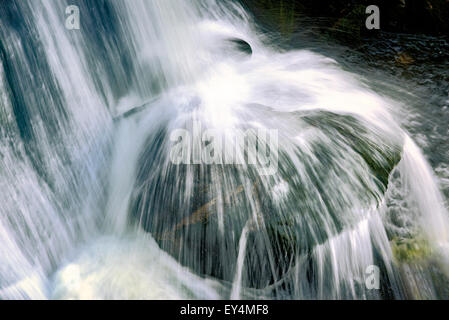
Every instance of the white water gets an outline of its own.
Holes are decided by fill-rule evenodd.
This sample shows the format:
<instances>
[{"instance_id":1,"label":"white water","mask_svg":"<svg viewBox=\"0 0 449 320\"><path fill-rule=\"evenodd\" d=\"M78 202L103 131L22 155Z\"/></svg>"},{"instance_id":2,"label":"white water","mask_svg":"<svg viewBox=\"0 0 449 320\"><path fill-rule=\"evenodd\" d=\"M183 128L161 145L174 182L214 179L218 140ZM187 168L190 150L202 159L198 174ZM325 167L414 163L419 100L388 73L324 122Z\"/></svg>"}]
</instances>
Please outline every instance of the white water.
<instances>
[{"instance_id":1,"label":"white water","mask_svg":"<svg viewBox=\"0 0 449 320\"><path fill-rule=\"evenodd\" d=\"M107 57L97 57L94 47L82 32L73 34L66 30L59 16L65 4L52 1L31 1L21 8L36 17L29 25L38 35L51 72L47 76L57 84L57 89L41 87L48 95L45 99L30 91L28 103L36 102L31 121L45 174L38 174L24 145L30 142L19 135L8 87L19 83L7 84L5 64L0 69L1 155L0 188L0 298L151 299L286 298L381 298L381 294L365 288L365 270L369 265L381 264L394 298L411 297L404 290L396 270L384 222L387 211L382 187L352 139L356 135L366 142L372 160L382 166L398 152L403 157L396 169L400 173L410 210L405 213L441 255L447 257L448 237L447 213L432 172L423 155L391 115L398 104L373 92L356 76L344 71L331 59L306 50L283 52L264 45L241 9L206 1L195 5L182 0L147 1L112 1L111 7L118 13L117 28L125 37L120 54L132 56L133 66L128 70L118 62L113 52ZM232 168L224 166L177 167L169 162L169 132L179 128L191 128L192 119L226 134L226 129L266 128L279 130L279 171L273 176L264 176L260 169L247 166ZM175 242L165 242L159 237L197 209L193 199L198 193L197 174L207 190L202 204L213 203L208 210L208 230L198 232L195 223L175 232ZM46 129L47 113L58 114L55 96L61 97L67 120L60 116L54 125L58 134L56 143ZM240 52L226 42L228 38L243 39L252 46L252 57ZM9 50L17 52L13 63L27 65L19 40L12 34ZM119 94L100 63L101 59L112 59L114 76L121 85ZM273 226L284 241L278 241L267 230ZM30 87L37 91L38 86L26 74L21 81L30 81ZM232 145L242 156L244 145ZM291 241L298 242L292 247L281 247ZM124 113L140 106L132 116ZM447 260L442 260L441 267L447 271ZM353 126L343 123L343 118L354 122ZM237 203L228 198L234 193Z\"/></svg>"}]
</instances>

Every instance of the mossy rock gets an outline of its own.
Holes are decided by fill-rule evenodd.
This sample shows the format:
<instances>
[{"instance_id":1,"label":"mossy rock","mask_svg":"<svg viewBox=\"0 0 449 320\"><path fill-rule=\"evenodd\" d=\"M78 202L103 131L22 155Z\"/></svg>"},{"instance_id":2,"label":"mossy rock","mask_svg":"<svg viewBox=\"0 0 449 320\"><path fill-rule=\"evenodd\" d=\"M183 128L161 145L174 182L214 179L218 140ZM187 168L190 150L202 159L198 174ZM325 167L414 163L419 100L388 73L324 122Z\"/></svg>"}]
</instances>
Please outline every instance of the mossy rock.
<instances>
[{"instance_id":1,"label":"mossy rock","mask_svg":"<svg viewBox=\"0 0 449 320\"><path fill-rule=\"evenodd\" d=\"M316 132L316 136L306 150L295 144L295 150L279 150L279 168L275 177L261 177L256 167L243 168L235 165L175 165L168 163L166 167L161 167L161 163L167 163L167 159L163 159L167 141L167 132L162 130L148 139L147 147L141 157L135 191L132 196L130 211L135 222L148 232L152 234L162 249L168 252L182 264L199 274L233 282L240 241L245 225L249 228L243 280L243 286L253 288L263 288L276 282L284 276L299 255L307 255L317 246L345 230L352 228L365 217L352 213L355 203L367 203L367 208L355 208L362 210L381 203L383 195L388 186L388 177L401 158L401 146L372 130L361 120L353 116L320 111L285 113L267 110L267 117L285 117L299 121L306 131ZM275 187L282 181L289 186L279 201L274 195ZM336 177L349 184L342 190L341 182L335 182ZM332 225L335 230L330 233L327 225ZM348 192L347 197L342 197L342 192ZM302 163L298 168L296 160ZM293 161L292 154L297 158Z\"/></svg>"},{"instance_id":2,"label":"mossy rock","mask_svg":"<svg viewBox=\"0 0 449 320\"><path fill-rule=\"evenodd\" d=\"M279 32L284 39L290 38L298 27L298 19L304 10L304 6L300 2L285 0L252 0L248 1L242 1L245 6L253 13L257 20L261 25L264 30L265 28L271 32Z\"/></svg>"},{"instance_id":3,"label":"mossy rock","mask_svg":"<svg viewBox=\"0 0 449 320\"><path fill-rule=\"evenodd\" d=\"M357 5L347 14L337 20L335 24L330 28L328 32L336 38L351 41L360 41L363 35L366 33L365 29L365 21L367 16L365 12L366 6L362 5Z\"/></svg>"},{"instance_id":4,"label":"mossy rock","mask_svg":"<svg viewBox=\"0 0 449 320\"><path fill-rule=\"evenodd\" d=\"M396 237L392 239L391 244L393 255L397 262L402 263L418 262L423 261L431 257L432 253L432 249L428 241L424 237L420 236L417 236L413 238L400 238Z\"/></svg>"}]
</instances>

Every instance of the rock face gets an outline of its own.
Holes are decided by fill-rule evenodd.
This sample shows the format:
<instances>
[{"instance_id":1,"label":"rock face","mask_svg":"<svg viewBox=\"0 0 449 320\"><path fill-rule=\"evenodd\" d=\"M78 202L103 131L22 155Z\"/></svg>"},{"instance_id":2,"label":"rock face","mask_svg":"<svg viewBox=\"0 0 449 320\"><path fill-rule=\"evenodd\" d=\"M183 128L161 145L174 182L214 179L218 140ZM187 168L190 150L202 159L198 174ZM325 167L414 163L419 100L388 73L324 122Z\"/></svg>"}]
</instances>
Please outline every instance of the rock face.
<instances>
[{"instance_id":1,"label":"rock face","mask_svg":"<svg viewBox=\"0 0 449 320\"><path fill-rule=\"evenodd\" d=\"M161 248L187 267L201 275L214 277L232 283L235 279L240 255L244 261L242 269L242 286L249 288L260 289L277 284L281 279L287 283L275 293L277 297L282 296L282 290L289 290L292 266L300 264L304 259L304 282L313 287L316 280L318 267L326 255L326 244L330 238L343 234L339 241L345 242L345 230L357 230L359 223L366 217L364 213L379 204L387 187L389 175L400 159L400 145L385 143L384 139L371 131L360 121L350 116L319 111L315 112L303 112L293 115L271 114L272 117L287 117L300 119L305 132L312 133L312 139L305 148L283 149L289 142L286 136L279 152L279 173L273 177L262 177L256 168L233 165L196 165L176 166L166 162L163 157L167 132L163 130L149 138L145 151L142 155L130 211L136 223L153 236ZM161 167L159 163L168 163Z\"/></svg>"},{"instance_id":2,"label":"rock face","mask_svg":"<svg viewBox=\"0 0 449 320\"><path fill-rule=\"evenodd\" d=\"M230 38L226 40L226 41L237 49L238 51L250 56L251 56L253 52L251 47L249 43L241 39L237 38Z\"/></svg>"},{"instance_id":3,"label":"rock face","mask_svg":"<svg viewBox=\"0 0 449 320\"><path fill-rule=\"evenodd\" d=\"M315 23L322 23L324 28L328 28L339 36L345 35L352 38L363 36L371 36L374 32L369 32L365 27L365 22L367 15L364 10L370 5L376 5L380 8L381 22L381 29L384 31L406 33L442 34L449 35L449 2L445 0L378 0L374 1L362 0L284 0L277 1L260 0L242 0L241 2L252 12L256 18L272 26L277 25L280 31L284 33L294 28L294 24L305 17L315 18Z\"/></svg>"}]
</instances>

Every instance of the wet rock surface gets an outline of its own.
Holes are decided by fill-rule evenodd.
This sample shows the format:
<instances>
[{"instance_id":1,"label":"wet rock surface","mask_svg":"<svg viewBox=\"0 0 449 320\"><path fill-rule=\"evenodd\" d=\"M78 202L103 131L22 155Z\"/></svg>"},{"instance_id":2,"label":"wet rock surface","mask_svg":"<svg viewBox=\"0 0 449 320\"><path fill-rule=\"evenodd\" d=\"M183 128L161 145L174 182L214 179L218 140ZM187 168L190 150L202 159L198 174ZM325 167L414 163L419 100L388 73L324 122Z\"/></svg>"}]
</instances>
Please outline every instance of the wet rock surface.
<instances>
[{"instance_id":1,"label":"wet rock surface","mask_svg":"<svg viewBox=\"0 0 449 320\"><path fill-rule=\"evenodd\" d=\"M446 168L449 161L449 145L447 123L449 108L449 2L443 0L415 1L406 0L390 1L307 1L287 1L242 0L249 9L259 26L260 31L266 34L272 45L287 49L307 49L318 52L335 59L346 69L371 79L369 84L373 89L385 92L390 86L404 92L403 96L394 98L405 100L409 114L401 115L404 127L408 130L425 154L441 179L444 193L449 195L449 189L444 181L448 175ZM372 4L379 5L381 16L381 30L366 30L365 21L368 16L365 12L366 7Z\"/></svg>"},{"instance_id":2,"label":"wet rock surface","mask_svg":"<svg viewBox=\"0 0 449 320\"><path fill-rule=\"evenodd\" d=\"M278 1L262 0L240 0L253 13L256 19L284 31L289 29L294 20L300 20L305 17L312 17L324 28L333 28L335 32L352 32L351 38L369 35L364 25L366 18L365 9L372 4L379 7L381 15L381 27L383 31L403 33L420 33L438 35L449 34L449 3L444 0L378 0L374 1L362 0L282 0Z\"/></svg>"},{"instance_id":3,"label":"wet rock surface","mask_svg":"<svg viewBox=\"0 0 449 320\"><path fill-rule=\"evenodd\" d=\"M310 49L334 58L346 69L371 79L367 84L374 90L385 93L391 88L391 99L404 101L404 110L399 111L403 126L410 134L425 154L435 171L446 199L449 200L448 166L449 160L449 146L447 122L449 111L449 3L445 1L316 1L267 1L247 0L243 2L252 10L255 20L260 24L260 31L268 35L272 45L288 49ZM393 253L397 263L398 273L403 280L408 299L425 299L432 296L437 296L444 299L448 298L447 286L449 279L442 271L439 259L427 244L421 240L418 230L404 235L402 231L408 229L410 221L403 221L404 215L397 211L402 211L393 200L387 212L391 224L388 231ZM381 30L367 30L365 26L366 15L365 8L372 4L378 5L381 13ZM402 91L401 97L396 95L395 91ZM423 288L418 288L418 283L422 284Z\"/></svg>"},{"instance_id":4,"label":"wet rock surface","mask_svg":"<svg viewBox=\"0 0 449 320\"><path fill-rule=\"evenodd\" d=\"M387 188L389 175L400 159L400 146L381 142L383 138L374 133L354 117L320 111L316 112L301 112L287 116L301 118L309 129L319 132L323 136L310 146L310 153L299 149L294 152L301 154L304 170L299 172L287 152L280 151L279 173L280 182L276 183L277 177L262 177L255 167L243 168L237 165L169 165L162 170L159 165L167 160L157 158L163 154L166 132L162 130L148 139L147 147L142 155L131 210L134 222L153 235L160 247L197 274L232 282L235 276L243 235L247 232L247 249L244 254L243 283L245 287L260 289L276 285L276 297L288 296L292 268L301 259L307 261L303 267L306 281L313 282L320 264L315 257L317 245L325 247L330 237L338 237L346 230L357 229L361 220L371 205L381 201L382 194ZM362 177L361 172L354 167L346 172L341 171L341 152L349 152L363 164L363 171L368 170L370 174ZM336 174L352 185L346 191L350 194L336 200L335 195L341 189L341 185L332 183ZM329 223L336 228L330 233L320 216L325 215ZM367 204L366 208L356 210L351 200ZM161 189L161 185L170 186L170 190ZM341 240L335 240L345 242L345 234ZM281 114L271 116L286 116Z\"/></svg>"}]
</instances>

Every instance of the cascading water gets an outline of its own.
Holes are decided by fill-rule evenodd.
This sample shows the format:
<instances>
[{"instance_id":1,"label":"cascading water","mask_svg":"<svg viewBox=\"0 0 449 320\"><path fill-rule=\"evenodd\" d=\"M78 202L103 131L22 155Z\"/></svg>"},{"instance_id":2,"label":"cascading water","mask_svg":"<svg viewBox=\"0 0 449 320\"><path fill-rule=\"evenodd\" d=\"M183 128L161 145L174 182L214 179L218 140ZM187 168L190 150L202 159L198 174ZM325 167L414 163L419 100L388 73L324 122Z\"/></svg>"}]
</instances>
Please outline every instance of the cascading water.
<instances>
[{"instance_id":1,"label":"cascading water","mask_svg":"<svg viewBox=\"0 0 449 320\"><path fill-rule=\"evenodd\" d=\"M248 298L294 299L441 298L434 275L449 276L447 211L429 166L417 146L397 124L394 116L401 105L370 90L363 79L342 70L334 60L306 50L284 52L267 46L241 7L233 2L166 0L100 1L80 0L81 30L67 30L64 25L66 1L8 1L0 4L0 189L0 298L163 299L231 299ZM413 241L414 250L429 253L434 272L400 260L397 238ZM185 163L175 164L171 156L175 142L171 134L181 128L192 134L188 143L193 155ZM215 140L202 136L205 129L214 129L216 140L226 141L211 165L193 158ZM248 148L250 141L269 145L271 173L264 166L248 164L256 149ZM372 290L366 286L366 269L376 265L380 271L380 289ZM277 140L254 135L259 129L277 130ZM235 132L251 132L248 141L236 139Z\"/></svg>"}]
</instances>

